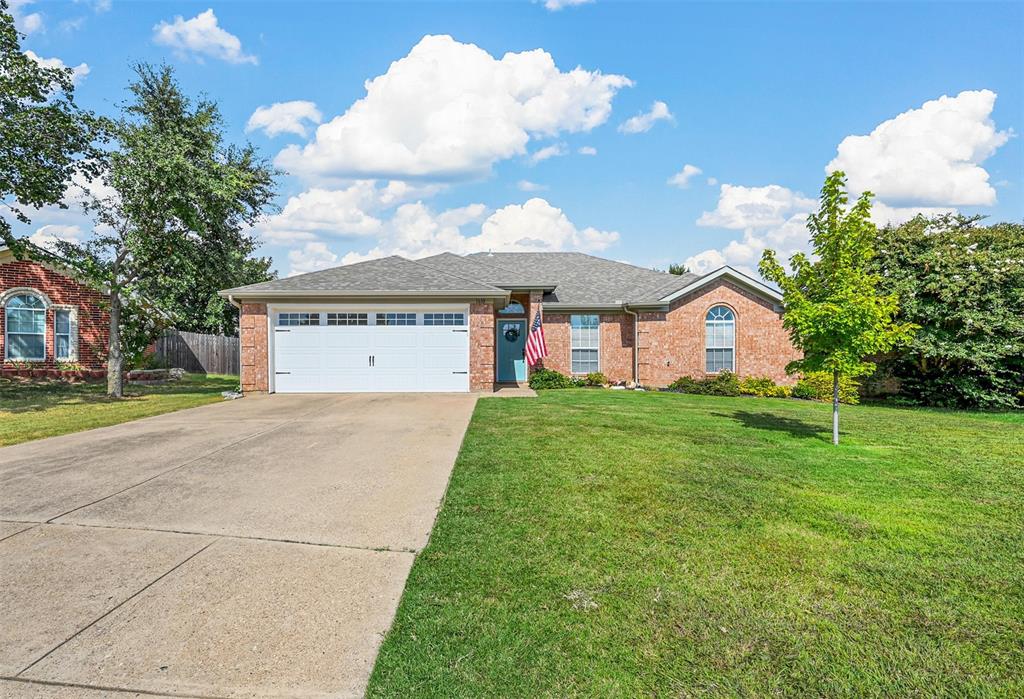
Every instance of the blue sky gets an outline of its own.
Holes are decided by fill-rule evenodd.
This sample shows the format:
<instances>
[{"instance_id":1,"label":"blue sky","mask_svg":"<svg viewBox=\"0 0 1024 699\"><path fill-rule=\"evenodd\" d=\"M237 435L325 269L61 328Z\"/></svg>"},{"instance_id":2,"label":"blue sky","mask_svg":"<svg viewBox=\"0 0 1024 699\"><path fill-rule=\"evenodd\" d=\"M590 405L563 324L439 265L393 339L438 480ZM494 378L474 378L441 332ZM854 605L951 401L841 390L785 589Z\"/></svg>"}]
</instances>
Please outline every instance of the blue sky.
<instances>
[{"instance_id":1,"label":"blue sky","mask_svg":"<svg viewBox=\"0 0 1024 699\"><path fill-rule=\"evenodd\" d=\"M280 179L280 212L256 229L282 275L393 253L419 256L445 249L578 249L647 266L685 261L702 272L727 263L751 271L765 245L789 253L806 245L803 224L830 163L849 172L853 189L870 187L879 196L878 221L902 220L916 211L958 210L1016 222L1024 219L1024 47L1024 5L968 3L588 3L551 10L542 3L191 3L21 0L14 12L28 36L22 47L41 57L88 68L76 87L79 104L109 114L124 97L133 62L168 62L189 94L204 92L221 104L231 141L249 140L290 173ZM89 223L75 212L40 211L26 233L74 238L89 235ZM631 131L623 123L652 111L672 117L643 121ZM246 128L257 108L274 106L263 121ZM688 164L694 174L668 182Z\"/></svg>"}]
</instances>

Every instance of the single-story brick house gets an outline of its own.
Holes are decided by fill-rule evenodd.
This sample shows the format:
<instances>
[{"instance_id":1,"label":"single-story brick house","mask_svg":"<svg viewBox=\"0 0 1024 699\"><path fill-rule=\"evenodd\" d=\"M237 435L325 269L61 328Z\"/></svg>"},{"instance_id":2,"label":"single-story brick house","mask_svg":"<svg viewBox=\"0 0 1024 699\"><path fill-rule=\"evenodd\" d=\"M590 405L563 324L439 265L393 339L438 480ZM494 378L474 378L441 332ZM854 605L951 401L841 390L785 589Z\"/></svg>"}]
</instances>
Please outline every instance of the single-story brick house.
<instances>
[{"instance_id":1,"label":"single-story brick house","mask_svg":"<svg viewBox=\"0 0 1024 699\"><path fill-rule=\"evenodd\" d=\"M18 260L8 248L0 246L0 357L3 369L21 366L51 369L66 364L79 366L85 369L99 370L105 368L109 329L109 316L105 308L106 299L104 294L78 280L72 271L31 260Z\"/></svg>"},{"instance_id":2,"label":"single-story brick house","mask_svg":"<svg viewBox=\"0 0 1024 699\"><path fill-rule=\"evenodd\" d=\"M643 385L664 386L683 375L702 377L730 369L741 376L768 376L780 383L791 382L783 368L798 355L781 323L778 291L727 266L706 275L674 275L583 254L559 253L480 253L463 256L445 253L414 261L394 256L222 291L221 295L241 309L241 387L247 391L298 392L399 391L491 391L496 384L526 382L529 370L523 358L526 335L536 315L542 316L548 352L544 367L577 375L600 370L612 381L635 381Z\"/></svg>"}]
</instances>

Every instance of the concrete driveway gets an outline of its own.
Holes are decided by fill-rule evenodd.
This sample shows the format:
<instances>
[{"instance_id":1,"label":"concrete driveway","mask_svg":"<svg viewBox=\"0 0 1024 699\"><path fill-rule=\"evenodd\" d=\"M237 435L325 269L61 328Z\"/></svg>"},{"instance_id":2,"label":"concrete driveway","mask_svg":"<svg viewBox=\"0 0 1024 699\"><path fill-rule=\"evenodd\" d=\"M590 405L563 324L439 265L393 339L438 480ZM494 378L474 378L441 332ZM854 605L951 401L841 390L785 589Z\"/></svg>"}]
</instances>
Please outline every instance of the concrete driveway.
<instances>
[{"instance_id":1,"label":"concrete driveway","mask_svg":"<svg viewBox=\"0 0 1024 699\"><path fill-rule=\"evenodd\" d=\"M442 394L259 395L111 427L0 449L0 696L78 697L140 692L173 696L358 696L363 692L380 643L391 622L415 553L426 543L474 404L474 396Z\"/></svg>"}]
</instances>

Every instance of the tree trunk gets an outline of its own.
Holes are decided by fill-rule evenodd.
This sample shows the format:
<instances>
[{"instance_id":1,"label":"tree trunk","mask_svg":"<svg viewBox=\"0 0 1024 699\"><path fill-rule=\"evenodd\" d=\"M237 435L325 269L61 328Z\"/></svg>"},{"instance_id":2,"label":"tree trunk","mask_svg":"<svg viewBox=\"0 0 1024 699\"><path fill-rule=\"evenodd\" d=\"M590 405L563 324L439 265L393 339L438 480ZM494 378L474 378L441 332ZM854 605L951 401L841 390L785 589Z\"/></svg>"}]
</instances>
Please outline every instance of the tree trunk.
<instances>
[{"instance_id":1,"label":"tree trunk","mask_svg":"<svg viewBox=\"0 0 1024 699\"><path fill-rule=\"evenodd\" d=\"M120 344L120 320L122 303L118 291L112 291L110 295L110 319L107 380L107 394L112 397L123 398L123 357Z\"/></svg>"},{"instance_id":2,"label":"tree trunk","mask_svg":"<svg viewBox=\"0 0 1024 699\"><path fill-rule=\"evenodd\" d=\"M832 441L833 445L839 445L839 371L833 371L833 410Z\"/></svg>"}]
</instances>

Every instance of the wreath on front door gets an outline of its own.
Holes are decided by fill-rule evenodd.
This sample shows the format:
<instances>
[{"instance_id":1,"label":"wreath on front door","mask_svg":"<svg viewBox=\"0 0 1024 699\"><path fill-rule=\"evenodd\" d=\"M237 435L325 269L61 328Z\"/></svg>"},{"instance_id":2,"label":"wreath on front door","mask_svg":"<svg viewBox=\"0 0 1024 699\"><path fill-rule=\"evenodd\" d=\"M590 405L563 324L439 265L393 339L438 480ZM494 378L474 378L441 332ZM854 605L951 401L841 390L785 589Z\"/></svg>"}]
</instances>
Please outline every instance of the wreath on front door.
<instances>
[{"instance_id":1,"label":"wreath on front door","mask_svg":"<svg viewBox=\"0 0 1024 699\"><path fill-rule=\"evenodd\" d=\"M518 325L512 324L504 326L504 337L508 342L513 343L517 341L520 335L520 330Z\"/></svg>"}]
</instances>

